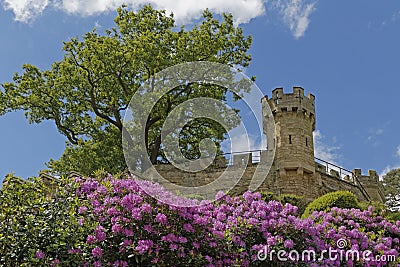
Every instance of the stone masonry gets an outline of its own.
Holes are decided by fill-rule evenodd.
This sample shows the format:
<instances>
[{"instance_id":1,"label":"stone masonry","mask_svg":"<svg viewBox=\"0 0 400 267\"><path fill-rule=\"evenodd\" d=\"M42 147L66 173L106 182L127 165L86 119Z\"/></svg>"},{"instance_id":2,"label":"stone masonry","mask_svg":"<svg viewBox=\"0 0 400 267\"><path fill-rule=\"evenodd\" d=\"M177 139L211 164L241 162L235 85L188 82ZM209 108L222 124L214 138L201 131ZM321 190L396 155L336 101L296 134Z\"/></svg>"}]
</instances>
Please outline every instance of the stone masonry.
<instances>
[{"instance_id":1,"label":"stone masonry","mask_svg":"<svg viewBox=\"0 0 400 267\"><path fill-rule=\"evenodd\" d=\"M300 87L294 87L292 93L285 94L282 88L273 89L271 97L265 96L261 101L263 108L263 119L264 131L267 136L267 146L266 150L275 147L275 157L270 171L265 173L265 178L258 190L273 192L277 194L293 194L301 196L310 201L326 193L341 190L352 191L361 201L370 200L384 202L383 189L379 182L379 178L376 171L370 170L367 175L362 175L361 169L355 169L346 175L339 173L346 170L339 168L330 168L321 163L317 163L314 157L313 131L315 130L316 117L315 110L315 98L313 94L304 95L304 89ZM249 189L249 183L258 165L262 163L265 152L261 151L260 163L253 163L251 153L233 156L233 165L227 167L225 159L219 159L207 169L200 172L192 173L184 172L171 165L165 164L156 166L156 170L165 178L173 183L184 186L198 186L206 184L216 179L222 174L234 177L239 175L236 170L237 166L243 162L244 157L247 162L247 167L240 180L229 193L239 194ZM275 124L275 138L269 137L267 128ZM225 190L224 185L220 184L214 191ZM264 112L268 106L272 110L272 115L268 116L268 112Z\"/></svg>"}]
</instances>

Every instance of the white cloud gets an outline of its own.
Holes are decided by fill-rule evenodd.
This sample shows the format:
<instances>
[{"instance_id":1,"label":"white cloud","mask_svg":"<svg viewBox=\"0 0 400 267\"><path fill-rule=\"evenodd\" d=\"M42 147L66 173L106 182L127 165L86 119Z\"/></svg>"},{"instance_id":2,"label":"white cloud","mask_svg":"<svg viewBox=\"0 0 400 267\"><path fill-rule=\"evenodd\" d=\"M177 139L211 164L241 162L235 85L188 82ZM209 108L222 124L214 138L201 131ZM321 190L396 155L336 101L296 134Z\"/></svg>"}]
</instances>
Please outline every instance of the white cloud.
<instances>
[{"instance_id":1,"label":"white cloud","mask_svg":"<svg viewBox=\"0 0 400 267\"><path fill-rule=\"evenodd\" d=\"M379 176L382 181L383 176L387 174L390 171L394 169L400 169L400 164L396 164L398 165L387 165L382 171L379 175Z\"/></svg>"},{"instance_id":2,"label":"white cloud","mask_svg":"<svg viewBox=\"0 0 400 267\"><path fill-rule=\"evenodd\" d=\"M400 167L400 163L393 165L387 165L382 171L379 175L381 179L384 175L385 175L390 171L394 169L399 169ZM400 157L400 144L396 149L396 155L399 159Z\"/></svg>"},{"instance_id":3,"label":"white cloud","mask_svg":"<svg viewBox=\"0 0 400 267\"><path fill-rule=\"evenodd\" d=\"M267 141L265 135L262 136L261 145L259 140L256 140L256 138L250 134L249 135L245 134L236 134L236 127L235 129L229 132L230 136L230 140L226 140L221 143L221 149L226 153L232 153L249 151L260 150L265 149L267 145Z\"/></svg>"},{"instance_id":4,"label":"white cloud","mask_svg":"<svg viewBox=\"0 0 400 267\"><path fill-rule=\"evenodd\" d=\"M233 154L242 154L239 152L245 152L252 151L252 157L253 162L258 162L260 159L260 153L257 151L266 149L267 145L267 141L265 135L262 136L261 142L256 138L250 134L249 135L245 133L240 134L236 128L229 132L230 138L229 138L221 143L221 149L224 153L228 154L224 156L230 161L234 160L233 159Z\"/></svg>"},{"instance_id":5,"label":"white cloud","mask_svg":"<svg viewBox=\"0 0 400 267\"><path fill-rule=\"evenodd\" d=\"M382 135L385 132L384 129L380 128L376 129L371 129L368 131L370 134L367 138L368 141L371 141L378 138L378 136Z\"/></svg>"},{"instance_id":6,"label":"white cloud","mask_svg":"<svg viewBox=\"0 0 400 267\"><path fill-rule=\"evenodd\" d=\"M313 135L314 139L314 151L315 157L336 165L339 165L337 161L339 160L340 156L336 151L340 148L338 147L330 146L323 143L324 136L323 136L319 130L315 131L314 131Z\"/></svg>"},{"instance_id":7,"label":"white cloud","mask_svg":"<svg viewBox=\"0 0 400 267\"><path fill-rule=\"evenodd\" d=\"M228 1L218 0L116 0L2 0L4 9L13 11L15 15L15 20L23 22L30 22L40 15L48 7L52 7L56 9L62 10L70 14L86 16L112 11L124 3L134 10L136 10L144 4L151 4L154 8L161 9L165 9L168 14L173 11L177 24L181 25L189 22L194 19L198 19L206 8L217 14L221 14L225 12L232 13L236 24L247 23L252 19L264 15L267 7L269 12L277 12L282 18L283 23L288 27L296 39L303 36L310 22L309 17L315 9L316 2L307 3L308 0L230 0Z\"/></svg>"},{"instance_id":8,"label":"white cloud","mask_svg":"<svg viewBox=\"0 0 400 267\"><path fill-rule=\"evenodd\" d=\"M204 0L200 1L194 0L113 0L24 0L3 0L5 9L11 9L15 15L15 20L23 22L27 22L32 19L40 15L45 8L50 5L56 8L63 10L68 13L86 16L111 11L125 3L131 8L137 10L142 4L152 4L153 7L159 9L165 9L168 13L173 12L178 24L182 24L189 21L200 17L204 9L207 8L213 12L219 14L226 12L232 13L237 24L249 22L253 18L257 17L265 13L264 0L233 0L229 1L215 0Z\"/></svg>"},{"instance_id":9,"label":"white cloud","mask_svg":"<svg viewBox=\"0 0 400 267\"><path fill-rule=\"evenodd\" d=\"M289 28L296 39L302 37L307 29L310 22L309 16L315 11L316 1L309 3L303 0L279 0L277 1L272 1L273 5L279 12L283 17L283 21Z\"/></svg>"},{"instance_id":10,"label":"white cloud","mask_svg":"<svg viewBox=\"0 0 400 267\"><path fill-rule=\"evenodd\" d=\"M3 6L5 10L12 10L15 15L15 20L23 22L29 22L41 14L44 10L48 4L48 0L4 0L3 2Z\"/></svg>"}]
</instances>

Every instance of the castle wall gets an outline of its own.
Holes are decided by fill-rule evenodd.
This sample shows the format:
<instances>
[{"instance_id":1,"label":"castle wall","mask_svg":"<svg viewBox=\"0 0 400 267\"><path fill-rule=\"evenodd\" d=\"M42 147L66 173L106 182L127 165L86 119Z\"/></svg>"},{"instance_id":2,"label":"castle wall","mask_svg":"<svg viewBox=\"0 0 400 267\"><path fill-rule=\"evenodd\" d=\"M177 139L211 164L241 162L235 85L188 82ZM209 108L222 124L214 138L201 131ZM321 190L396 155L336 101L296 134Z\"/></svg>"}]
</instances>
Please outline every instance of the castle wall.
<instances>
[{"instance_id":1,"label":"castle wall","mask_svg":"<svg viewBox=\"0 0 400 267\"><path fill-rule=\"evenodd\" d=\"M219 182L214 186L213 190L214 196L217 192L221 191L225 192L231 188L230 181L235 178L240 178L236 185L232 189L229 193L234 195L238 195L248 190L250 182L258 165L256 164L252 164L246 167L243 173L243 169L236 166L229 166L225 168L217 167L210 167L205 170L197 172L185 172L176 168L171 165L164 164L160 165L156 165L155 167L160 176L161 176L173 184L188 187L200 187L216 180L222 176L227 177L218 180ZM164 186L167 189L171 189L168 183L164 185L161 180L156 177L158 176L153 176L151 181L157 182ZM223 182L224 180L230 182ZM268 188L265 185L264 188Z\"/></svg>"},{"instance_id":2,"label":"castle wall","mask_svg":"<svg viewBox=\"0 0 400 267\"><path fill-rule=\"evenodd\" d=\"M360 187L353 183L328 174L326 173L318 173L316 174L321 176L322 184L320 188L319 195L323 195L330 192L341 191L349 191L355 194L359 201L367 201L369 200L368 195L366 195Z\"/></svg>"},{"instance_id":3,"label":"castle wall","mask_svg":"<svg viewBox=\"0 0 400 267\"><path fill-rule=\"evenodd\" d=\"M268 175L265 173L265 180L257 191L272 192L277 195L284 194L293 194L303 196L307 201L311 201L316 198L330 192L341 191L348 191L353 192L360 201L366 201L371 200L383 202L384 198L383 191L374 176L361 176L359 179L361 186L356 181L343 179L334 174L329 174L322 170L318 170L314 173L298 172L298 170L286 170L285 173L272 168ZM194 187L202 186L211 182L223 175L227 177L242 177L239 181L229 193L235 195L241 194L249 189L249 184L259 163L253 163L247 166L243 174L240 168L234 165L222 168L220 167L212 166L203 171L194 173L184 172L171 165L157 165L156 170L160 175L172 183L183 186ZM223 183L218 183L214 190L214 194L221 190L225 192L230 189L228 185ZM155 179L154 182L161 182ZM164 185L169 190L168 185Z\"/></svg>"},{"instance_id":4,"label":"castle wall","mask_svg":"<svg viewBox=\"0 0 400 267\"><path fill-rule=\"evenodd\" d=\"M276 194L280 195L281 194L293 194L301 196L310 201L318 197L319 195L319 182L316 176L312 173L307 173L302 171L302 169L298 169L290 170L280 169L277 173L277 183Z\"/></svg>"},{"instance_id":5,"label":"castle wall","mask_svg":"<svg viewBox=\"0 0 400 267\"><path fill-rule=\"evenodd\" d=\"M315 98L312 94L304 95L304 89L300 87L294 87L292 93L285 94L282 88L273 89L270 99L266 96L261 100L263 113L263 122L264 132L267 136L267 150L272 151L275 147L275 155L271 170L265 170L265 174L261 173L263 182L258 189L259 191L272 192L278 195L283 194L293 194L302 196L309 201L327 193L337 191L349 191L354 193L360 201L373 200L383 202L384 198L383 190L378 180L378 176L375 171L369 171L368 175L362 175L361 170L356 169L347 176L342 178L338 172L332 169L327 173L325 166L315 162L314 154L313 133L316 121L315 110ZM225 164L213 164L204 171L191 173L180 170L171 165L159 165L155 166L158 173L172 183L189 187L197 187L211 183L223 175L227 181L215 183L214 192L231 190L231 194L240 194L250 189L249 185L256 171L258 164L251 162L251 154L234 155L233 166L225 166ZM242 177L235 186L226 182L238 177ZM243 173L240 168L244 161L247 166ZM261 162L266 162L265 153L261 153ZM155 182L160 182L154 176ZM163 184L168 189L169 185Z\"/></svg>"}]
</instances>

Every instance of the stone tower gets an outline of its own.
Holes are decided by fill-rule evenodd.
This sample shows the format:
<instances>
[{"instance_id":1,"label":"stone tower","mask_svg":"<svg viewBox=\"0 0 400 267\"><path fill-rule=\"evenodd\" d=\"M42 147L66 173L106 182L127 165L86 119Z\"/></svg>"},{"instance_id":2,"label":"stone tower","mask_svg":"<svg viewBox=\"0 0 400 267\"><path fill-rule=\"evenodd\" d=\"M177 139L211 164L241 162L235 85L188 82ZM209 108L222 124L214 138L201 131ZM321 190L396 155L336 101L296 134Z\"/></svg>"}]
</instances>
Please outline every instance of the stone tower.
<instances>
[{"instance_id":1,"label":"stone tower","mask_svg":"<svg viewBox=\"0 0 400 267\"><path fill-rule=\"evenodd\" d=\"M263 123L264 127L268 127L268 125L275 124L276 139L267 137L268 147L275 146L276 149L274 162L273 166L275 179L275 187L278 194L299 192L297 190L304 190L301 194L309 198L313 198L316 194L315 190L310 190L307 184L317 185L315 170L313 135L316 120L315 116L314 95L310 94L304 96L304 89L300 87L294 87L292 93L285 94L282 88L273 89L271 98L266 97L262 99L263 111L265 110L265 105L269 105L273 115L269 117L263 113ZM268 135L266 129L263 131Z\"/></svg>"}]
</instances>

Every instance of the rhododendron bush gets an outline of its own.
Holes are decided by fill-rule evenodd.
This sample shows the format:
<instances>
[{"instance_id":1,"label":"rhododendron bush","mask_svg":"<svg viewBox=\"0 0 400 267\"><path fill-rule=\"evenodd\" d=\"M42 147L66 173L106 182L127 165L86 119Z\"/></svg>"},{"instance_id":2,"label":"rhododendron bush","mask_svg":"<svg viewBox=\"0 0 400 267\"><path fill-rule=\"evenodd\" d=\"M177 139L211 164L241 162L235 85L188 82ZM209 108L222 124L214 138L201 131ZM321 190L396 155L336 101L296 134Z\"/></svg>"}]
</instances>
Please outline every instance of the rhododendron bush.
<instances>
[{"instance_id":1,"label":"rhododendron bush","mask_svg":"<svg viewBox=\"0 0 400 267\"><path fill-rule=\"evenodd\" d=\"M263 202L260 194L247 192L241 196L233 197L219 193L215 202L199 201L175 196L158 185L132 178L118 179L109 176L103 179L83 178L75 178L60 188L58 194L69 195L70 211L72 217L64 219L70 224L77 225L81 236L65 244L67 251L64 256L55 254L52 246L36 247L22 263L40 265L67 266L71 264L85 266L329 266L395 266L399 263L400 237L400 221L392 223L379 216L373 216L372 210L342 209L334 208L329 212L314 212L309 218L303 219L299 218L296 207L289 204L283 205L276 201ZM324 255L324 251L334 250L343 256L348 251L358 252L371 251L368 258L351 259ZM296 257L297 253L301 256L303 251L313 251L318 256ZM156 199L172 199L176 205L167 205ZM2 258L13 251L2 251ZM146 192L159 197L151 198ZM39 235L30 238L41 239Z\"/></svg>"}]
</instances>

